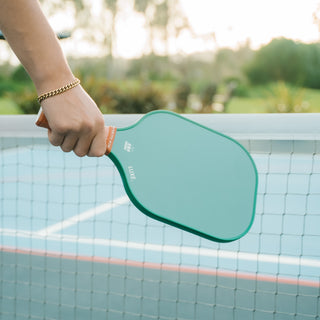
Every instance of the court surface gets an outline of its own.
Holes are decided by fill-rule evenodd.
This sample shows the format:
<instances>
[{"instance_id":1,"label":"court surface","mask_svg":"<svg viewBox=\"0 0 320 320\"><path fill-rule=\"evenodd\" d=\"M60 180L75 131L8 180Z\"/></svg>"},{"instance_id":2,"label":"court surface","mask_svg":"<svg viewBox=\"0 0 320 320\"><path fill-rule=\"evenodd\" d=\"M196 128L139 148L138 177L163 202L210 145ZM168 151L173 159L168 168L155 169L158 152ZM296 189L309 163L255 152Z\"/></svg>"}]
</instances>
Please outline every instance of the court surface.
<instances>
[{"instance_id":1,"label":"court surface","mask_svg":"<svg viewBox=\"0 0 320 320\"><path fill-rule=\"evenodd\" d=\"M252 153L259 172L259 185L256 217L250 232L239 241L222 244L212 242L153 220L140 213L130 202L125 194L120 176L108 157L97 159L85 158L81 159L44 144L25 144L2 149L0 160L0 247L0 265L1 319L225 319L319 319L320 305L320 155L312 153Z\"/></svg>"}]
</instances>

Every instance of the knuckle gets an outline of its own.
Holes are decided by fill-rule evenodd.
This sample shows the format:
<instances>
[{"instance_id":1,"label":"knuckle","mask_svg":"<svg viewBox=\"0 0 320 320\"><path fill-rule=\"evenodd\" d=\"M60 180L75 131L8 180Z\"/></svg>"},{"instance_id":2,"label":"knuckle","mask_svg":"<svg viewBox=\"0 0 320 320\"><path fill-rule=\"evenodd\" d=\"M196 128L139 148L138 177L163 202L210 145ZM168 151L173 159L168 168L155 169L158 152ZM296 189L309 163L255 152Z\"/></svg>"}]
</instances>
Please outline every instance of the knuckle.
<instances>
[{"instance_id":1,"label":"knuckle","mask_svg":"<svg viewBox=\"0 0 320 320\"><path fill-rule=\"evenodd\" d=\"M105 124L104 120L101 116L101 118L99 117L96 122L96 126L100 128L104 128Z\"/></svg>"},{"instance_id":2,"label":"knuckle","mask_svg":"<svg viewBox=\"0 0 320 320\"><path fill-rule=\"evenodd\" d=\"M67 133L69 130L69 128L67 124L63 123L60 123L56 125L51 129L53 130L59 134L63 135Z\"/></svg>"},{"instance_id":3,"label":"knuckle","mask_svg":"<svg viewBox=\"0 0 320 320\"><path fill-rule=\"evenodd\" d=\"M106 153L102 150L97 150L99 151L90 151L88 154L89 157L101 157Z\"/></svg>"},{"instance_id":4,"label":"knuckle","mask_svg":"<svg viewBox=\"0 0 320 320\"><path fill-rule=\"evenodd\" d=\"M83 145L77 145L73 150L74 154L78 156L79 157L83 157L87 155L88 151L88 150L87 146Z\"/></svg>"},{"instance_id":5,"label":"knuckle","mask_svg":"<svg viewBox=\"0 0 320 320\"><path fill-rule=\"evenodd\" d=\"M50 138L48 138L50 143L54 146L59 146L60 144L60 143L57 139L49 137Z\"/></svg>"},{"instance_id":6,"label":"knuckle","mask_svg":"<svg viewBox=\"0 0 320 320\"><path fill-rule=\"evenodd\" d=\"M62 142L62 138L61 137L51 133L49 134L48 135L48 139L50 143L54 146L60 146Z\"/></svg>"},{"instance_id":7,"label":"knuckle","mask_svg":"<svg viewBox=\"0 0 320 320\"><path fill-rule=\"evenodd\" d=\"M67 122L65 123L60 123L55 126L54 129L58 134L66 135L70 133L78 133L82 131L84 126L83 127L83 123L79 122L71 122L67 123Z\"/></svg>"},{"instance_id":8,"label":"knuckle","mask_svg":"<svg viewBox=\"0 0 320 320\"><path fill-rule=\"evenodd\" d=\"M86 156L87 153L83 151L75 150L74 151L74 152L78 157L82 157Z\"/></svg>"},{"instance_id":9,"label":"knuckle","mask_svg":"<svg viewBox=\"0 0 320 320\"><path fill-rule=\"evenodd\" d=\"M98 152L96 156L99 157L101 157L105 155L106 151L104 149L102 150L99 152Z\"/></svg>"},{"instance_id":10,"label":"knuckle","mask_svg":"<svg viewBox=\"0 0 320 320\"><path fill-rule=\"evenodd\" d=\"M86 131L90 131L94 128L94 124L91 120L87 119L83 119L80 125L80 128Z\"/></svg>"},{"instance_id":11,"label":"knuckle","mask_svg":"<svg viewBox=\"0 0 320 320\"><path fill-rule=\"evenodd\" d=\"M65 146L63 146L59 147L63 150L61 151L68 152L72 151L72 148Z\"/></svg>"}]
</instances>

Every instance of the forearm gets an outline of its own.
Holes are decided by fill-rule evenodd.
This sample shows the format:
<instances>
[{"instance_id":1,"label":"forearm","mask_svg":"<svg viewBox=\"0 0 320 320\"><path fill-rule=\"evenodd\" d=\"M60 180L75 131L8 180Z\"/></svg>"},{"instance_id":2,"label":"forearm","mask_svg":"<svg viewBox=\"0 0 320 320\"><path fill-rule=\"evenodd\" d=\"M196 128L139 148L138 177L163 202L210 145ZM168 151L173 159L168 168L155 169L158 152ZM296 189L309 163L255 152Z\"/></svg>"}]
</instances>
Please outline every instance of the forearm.
<instances>
[{"instance_id":1,"label":"forearm","mask_svg":"<svg viewBox=\"0 0 320 320\"><path fill-rule=\"evenodd\" d=\"M48 22L41 10L38 0L0 0L0 27L11 47L32 78L39 95L49 91L54 90L72 82L74 78L55 35ZM56 146L60 146L62 150L68 152L72 150L79 156L102 156L106 150L106 133L103 116L94 102L79 84L72 89L44 100L41 104L44 113L51 128L48 132L50 142Z\"/></svg>"},{"instance_id":2,"label":"forearm","mask_svg":"<svg viewBox=\"0 0 320 320\"><path fill-rule=\"evenodd\" d=\"M72 73L67 63L56 36L51 28L40 7L38 0L0 0L0 27L12 49L26 69L34 83L39 94L62 86L72 81L73 77Z\"/></svg>"}]
</instances>

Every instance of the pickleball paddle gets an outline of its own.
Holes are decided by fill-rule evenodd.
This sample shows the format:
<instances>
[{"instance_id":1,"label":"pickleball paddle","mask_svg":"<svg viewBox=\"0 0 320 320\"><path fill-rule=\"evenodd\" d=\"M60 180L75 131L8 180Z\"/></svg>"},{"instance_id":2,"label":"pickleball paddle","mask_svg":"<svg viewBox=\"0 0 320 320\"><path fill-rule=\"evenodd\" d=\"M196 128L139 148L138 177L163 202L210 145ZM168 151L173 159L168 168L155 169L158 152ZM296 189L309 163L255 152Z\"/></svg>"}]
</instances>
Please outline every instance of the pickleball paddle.
<instances>
[{"instance_id":1,"label":"pickleball paddle","mask_svg":"<svg viewBox=\"0 0 320 320\"><path fill-rule=\"evenodd\" d=\"M119 171L126 191L131 201L140 211L153 218L217 242L228 242L238 239L247 233L253 222L255 210L257 187L257 173L255 165L249 153L236 141L229 137L172 112L166 111L155 111L145 115L136 123L128 127L122 128L108 127L108 132L106 152ZM43 113L40 111L36 125L49 128L48 123Z\"/></svg>"}]
</instances>

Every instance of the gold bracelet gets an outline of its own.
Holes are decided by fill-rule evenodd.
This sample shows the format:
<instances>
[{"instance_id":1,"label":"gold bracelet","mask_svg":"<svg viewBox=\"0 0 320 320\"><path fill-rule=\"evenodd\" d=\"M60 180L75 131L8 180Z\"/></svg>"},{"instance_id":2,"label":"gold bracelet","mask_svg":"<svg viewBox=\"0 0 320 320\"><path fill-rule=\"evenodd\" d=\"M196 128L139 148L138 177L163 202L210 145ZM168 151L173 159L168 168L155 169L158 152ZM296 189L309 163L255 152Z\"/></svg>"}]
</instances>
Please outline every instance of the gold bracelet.
<instances>
[{"instance_id":1,"label":"gold bracelet","mask_svg":"<svg viewBox=\"0 0 320 320\"><path fill-rule=\"evenodd\" d=\"M63 93L75 87L80 84L80 80L76 78L74 78L76 79L72 82L62 87L57 89L40 95L37 99L40 104L43 100L44 100L50 97L52 97Z\"/></svg>"}]
</instances>

